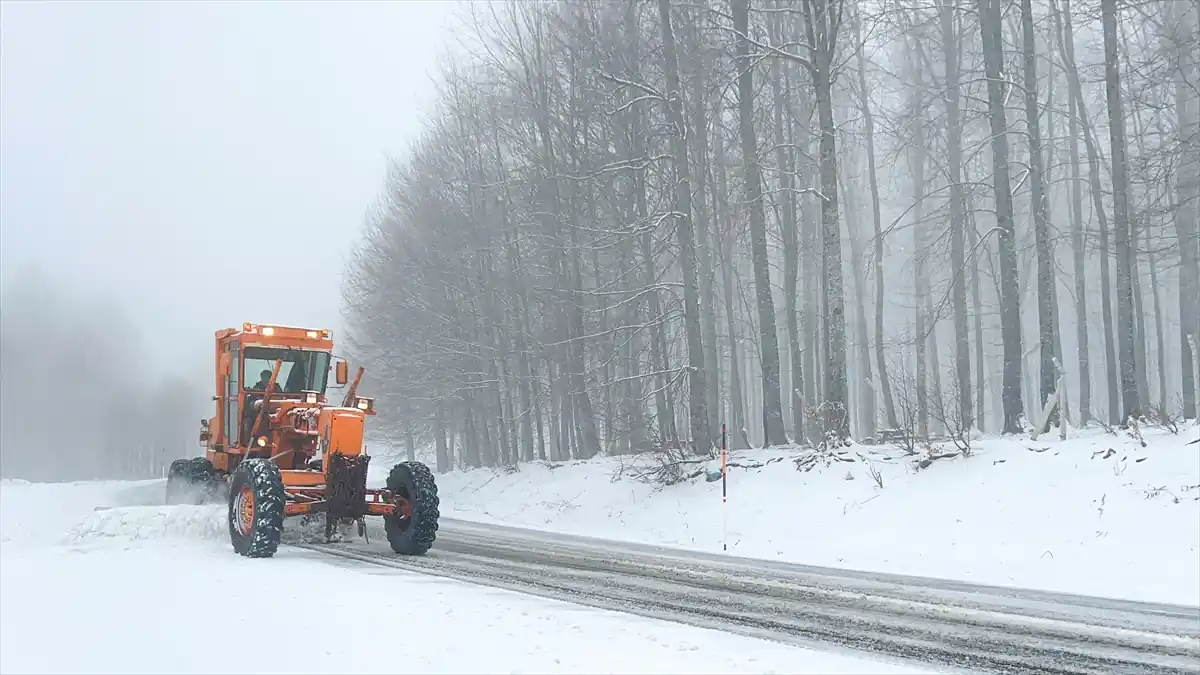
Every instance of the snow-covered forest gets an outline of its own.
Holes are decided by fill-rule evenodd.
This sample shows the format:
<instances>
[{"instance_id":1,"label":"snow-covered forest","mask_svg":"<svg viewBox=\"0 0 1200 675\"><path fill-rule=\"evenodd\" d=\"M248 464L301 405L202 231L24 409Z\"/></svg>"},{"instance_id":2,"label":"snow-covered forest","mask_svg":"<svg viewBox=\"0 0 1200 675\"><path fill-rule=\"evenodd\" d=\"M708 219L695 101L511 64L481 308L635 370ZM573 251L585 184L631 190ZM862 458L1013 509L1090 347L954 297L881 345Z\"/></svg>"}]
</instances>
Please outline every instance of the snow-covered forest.
<instances>
[{"instance_id":1,"label":"snow-covered forest","mask_svg":"<svg viewBox=\"0 0 1200 675\"><path fill-rule=\"evenodd\" d=\"M1196 340L1200 333L1200 3L1196 0L933 0L929 3L832 0L598 0L472 4L459 35L462 45L438 73L439 95L422 138L392 169L347 273L344 292L348 355L368 369L364 388L378 395L379 427L397 443L434 446L439 469L688 447L707 452L728 424L731 446L804 442L831 436L863 439L905 427L923 435L1019 432L1036 418L1062 378L1071 425L1196 416Z\"/></svg>"}]
</instances>

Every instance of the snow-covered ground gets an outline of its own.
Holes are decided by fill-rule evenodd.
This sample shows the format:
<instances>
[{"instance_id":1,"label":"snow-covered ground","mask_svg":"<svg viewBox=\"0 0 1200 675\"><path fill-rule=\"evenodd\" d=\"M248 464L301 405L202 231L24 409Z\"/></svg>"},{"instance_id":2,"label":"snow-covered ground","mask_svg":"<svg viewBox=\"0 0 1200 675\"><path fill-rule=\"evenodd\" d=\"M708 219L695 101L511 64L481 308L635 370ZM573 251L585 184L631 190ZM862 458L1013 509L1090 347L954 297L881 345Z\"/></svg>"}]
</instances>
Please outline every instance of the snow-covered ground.
<instances>
[{"instance_id":1,"label":"snow-covered ground","mask_svg":"<svg viewBox=\"0 0 1200 675\"><path fill-rule=\"evenodd\" d=\"M726 517L729 553L741 556L1164 602L1200 605L1200 444L1186 444L1200 435L1200 428L1191 422L1177 434L1143 428L1145 445L1125 432L1076 431L1064 442L1054 433L1038 440L980 439L970 456L936 460L924 470L914 468L914 459L890 446L853 446L803 472L792 460L812 454L797 448L737 452L731 461L758 468L729 468L727 513L722 515L721 484L699 478L666 487L640 482L631 476L655 461L653 457L523 464L517 472L475 470L438 476L443 516L716 552L722 551L722 517ZM385 471L391 457L378 457L371 468ZM871 471L877 471L883 486L876 484Z\"/></svg>"},{"instance_id":2,"label":"snow-covered ground","mask_svg":"<svg viewBox=\"0 0 1200 675\"><path fill-rule=\"evenodd\" d=\"M125 673L304 672L535 673L567 672L684 673L903 673L930 672L836 654L820 652L385 568L366 567L286 546L271 560L248 560L230 550L221 506L121 506L154 503L162 497L162 483L32 484L0 481L0 673L120 672ZM94 506L117 507L94 512Z\"/></svg>"},{"instance_id":3,"label":"snow-covered ground","mask_svg":"<svg viewBox=\"0 0 1200 675\"><path fill-rule=\"evenodd\" d=\"M0 481L0 672L751 672L919 672L839 653L825 653L399 571L358 565L285 546L273 560L246 560L229 550L222 506L122 506L161 503L162 482L38 484ZM664 488L635 479L653 457L523 465L516 472L480 470L438 476L444 516L719 552L725 515L730 554L1178 603L1200 604L1200 445L1188 445L1200 432L1193 424L1176 435L1146 428L1144 440L1090 430L1071 440L981 440L970 457L940 458L922 470L894 448L854 446L802 468L814 455L798 448L738 452L729 473L729 503L722 514L719 483L697 478ZM394 458L376 449L372 480L378 483ZM356 626L340 639L330 637L325 625ZM237 636L211 648L213 631Z\"/></svg>"}]
</instances>

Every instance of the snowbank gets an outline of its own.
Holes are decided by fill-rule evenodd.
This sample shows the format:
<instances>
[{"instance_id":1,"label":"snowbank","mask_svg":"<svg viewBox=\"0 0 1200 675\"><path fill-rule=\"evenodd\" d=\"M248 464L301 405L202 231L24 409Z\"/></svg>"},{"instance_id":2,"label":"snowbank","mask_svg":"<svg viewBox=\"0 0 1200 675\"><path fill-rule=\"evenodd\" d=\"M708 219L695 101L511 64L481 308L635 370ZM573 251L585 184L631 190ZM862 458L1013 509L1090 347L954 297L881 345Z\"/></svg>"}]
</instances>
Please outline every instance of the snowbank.
<instances>
[{"instance_id":1,"label":"snowbank","mask_svg":"<svg viewBox=\"0 0 1200 675\"><path fill-rule=\"evenodd\" d=\"M6 549L84 544L101 539L121 539L127 542L154 539L227 539L226 508L222 505L165 505L165 484L164 480L42 483L6 479L0 482L0 541Z\"/></svg>"},{"instance_id":2,"label":"snowbank","mask_svg":"<svg viewBox=\"0 0 1200 675\"><path fill-rule=\"evenodd\" d=\"M117 507L144 504L162 504L164 500L163 481L157 480L127 482L123 481L70 482L60 483L32 483L22 480L0 479L0 543L6 546L13 544L24 546L51 545L59 543L63 536L100 507Z\"/></svg>"},{"instance_id":3,"label":"snowbank","mask_svg":"<svg viewBox=\"0 0 1200 675\"><path fill-rule=\"evenodd\" d=\"M438 475L442 514L448 517L718 552L722 549L722 518L727 517L728 553L743 556L1166 602L1200 604L1200 445L1186 445L1200 433L1194 424L1174 435L1161 430L1143 430L1145 445L1132 436L1088 429L1063 442L1055 435L1038 440L980 439L969 457L940 459L920 470L912 458L889 446L854 446L803 470L813 453L799 448L736 452L728 475L729 505L723 515L719 482L706 482L703 477L666 487L636 481L638 460L607 458L585 462L523 464L517 472L478 470Z\"/></svg>"},{"instance_id":4,"label":"snowbank","mask_svg":"<svg viewBox=\"0 0 1200 675\"><path fill-rule=\"evenodd\" d=\"M226 518L227 506L218 505L178 505L153 507L145 506L121 507L96 511L82 519L64 537L64 543L85 543L96 538L117 538L129 540L168 539L173 538L227 540L229 535Z\"/></svg>"}]
</instances>

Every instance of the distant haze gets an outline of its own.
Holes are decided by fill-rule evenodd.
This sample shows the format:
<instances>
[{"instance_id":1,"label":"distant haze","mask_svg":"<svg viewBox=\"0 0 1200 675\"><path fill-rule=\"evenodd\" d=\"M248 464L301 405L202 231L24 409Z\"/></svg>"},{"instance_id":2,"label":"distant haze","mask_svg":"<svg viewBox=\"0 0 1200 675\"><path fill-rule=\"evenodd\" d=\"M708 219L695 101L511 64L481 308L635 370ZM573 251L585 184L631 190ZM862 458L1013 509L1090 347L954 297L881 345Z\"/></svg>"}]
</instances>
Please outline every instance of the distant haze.
<instances>
[{"instance_id":1,"label":"distant haze","mask_svg":"<svg viewBox=\"0 0 1200 675\"><path fill-rule=\"evenodd\" d=\"M6 287L33 265L67 294L115 299L133 321L144 326L142 367L190 376L207 376L213 331L248 321L340 328L339 297L344 258L384 180L388 156L402 156L419 131L420 106L434 95L430 74L446 40L446 26L456 2L400 2L125 3L3 2L0 14L0 278Z\"/></svg>"}]
</instances>

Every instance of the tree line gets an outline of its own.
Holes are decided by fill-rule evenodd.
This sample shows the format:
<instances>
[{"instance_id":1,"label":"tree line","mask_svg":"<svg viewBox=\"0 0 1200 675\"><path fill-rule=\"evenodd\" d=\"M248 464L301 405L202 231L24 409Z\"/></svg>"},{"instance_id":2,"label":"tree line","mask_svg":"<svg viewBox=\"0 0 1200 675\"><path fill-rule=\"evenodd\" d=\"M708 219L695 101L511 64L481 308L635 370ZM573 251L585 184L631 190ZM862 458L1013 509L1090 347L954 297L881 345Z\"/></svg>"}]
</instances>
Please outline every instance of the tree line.
<instances>
[{"instance_id":1,"label":"tree line","mask_svg":"<svg viewBox=\"0 0 1200 675\"><path fill-rule=\"evenodd\" d=\"M462 48L441 63L437 103L418 142L390 168L382 198L347 269L344 296L349 351L366 366L385 435L410 447L433 444L439 469L678 448L708 452L726 424L735 447L878 436L907 424L930 436L952 428L1020 433L1064 381L1071 423L1117 425L1144 415L1195 415L1200 314L1200 4L1193 0L936 0L923 4L870 0L588 0L532 3L513 0L467 9Z\"/></svg>"}]
</instances>

